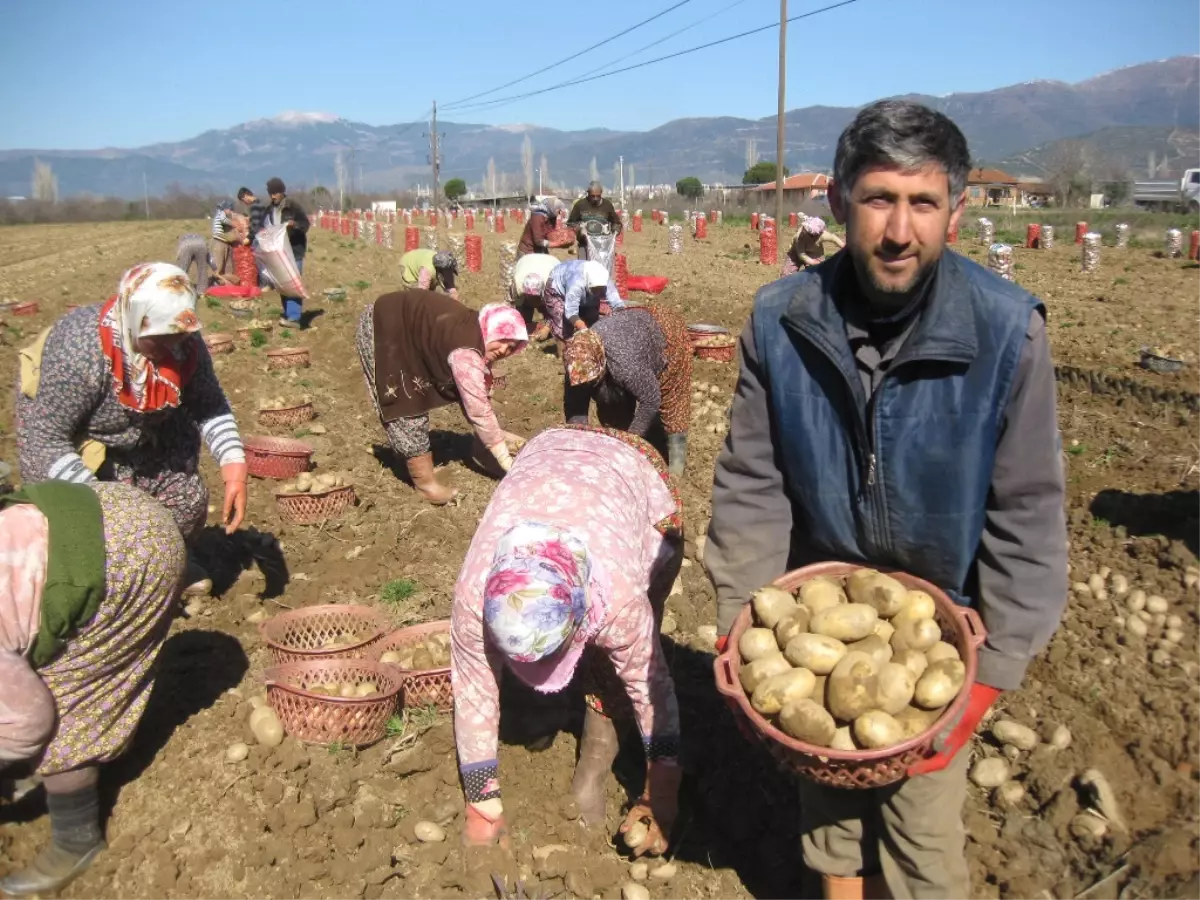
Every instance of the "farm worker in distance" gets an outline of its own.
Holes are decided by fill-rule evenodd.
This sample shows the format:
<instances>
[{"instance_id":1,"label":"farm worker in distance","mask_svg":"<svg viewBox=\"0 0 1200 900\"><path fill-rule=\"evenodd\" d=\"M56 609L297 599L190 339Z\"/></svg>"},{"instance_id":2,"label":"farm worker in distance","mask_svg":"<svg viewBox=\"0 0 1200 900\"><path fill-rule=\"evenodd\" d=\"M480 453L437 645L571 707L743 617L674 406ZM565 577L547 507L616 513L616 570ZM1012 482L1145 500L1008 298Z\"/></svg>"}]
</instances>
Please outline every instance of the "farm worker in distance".
<instances>
[{"instance_id":1,"label":"farm worker in distance","mask_svg":"<svg viewBox=\"0 0 1200 900\"><path fill-rule=\"evenodd\" d=\"M555 229L558 212L562 204L556 198L550 197L540 201L530 196L530 216L524 227L517 249L518 260L529 254L549 254L550 250L548 234Z\"/></svg>"},{"instance_id":2,"label":"farm worker in distance","mask_svg":"<svg viewBox=\"0 0 1200 900\"><path fill-rule=\"evenodd\" d=\"M233 212L233 202L224 200L218 207L213 219L209 258L212 266L212 278L225 285L238 283L234 264L233 247L246 243L248 230L248 221L246 217Z\"/></svg>"},{"instance_id":3,"label":"farm worker in distance","mask_svg":"<svg viewBox=\"0 0 1200 900\"><path fill-rule=\"evenodd\" d=\"M970 159L966 139L949 117L912 102L889 99L863 108L838 138L830 200L835 218L846 225L846 251L807 271L760 288L741 342L741 367L726 444L717 462L706 563L717 590L719 635L726 635L750 594L793 567L818 561L840 560L908 572L936 584L961 604L976 606L989 632L962 718L938 737L936 754L914 766L914 777L880 790L841 790L801 781L803 852L808 868L824 876L825 897L970 897L962 812L969 754L960 751L1001 691L1019 688L1029 661L1045 647L1058 625L1067 594L1067 547L1055 384L1041 301L944 246L947 231L962 215Z\"/></svg>"},{"instance_id":4,"label":"farm worker in distance","mask_svg":"<svg viewBox=\"0 0 1200 900\"><path fill-rule=\"evenodd\" d=\"M212 280L210 276L211 264L207 242L202 235L195 233L189 233L181 236L177 245L176 266L191 278L191 268L195 266L196 276L192 282L198 292L202 292L208 288Z\"/></svg>"},{"instance_id":5,"label":"farm worker in distance","mask_svg":"<svg viewBox=\"0 0 1200 900\"><path fill-rule=\"evenodd\" d=\"M558 258L548 253L530 253L517 259L513 268L512 281L510 285L510 296L523 317L527 328L535 341L544 341L549 338L551 333L549 321L543 305L543 294L551 273L561 262ZM542 313L543 321L536 331L532 330L534 326L533 314L535 310Z\"/></svg>"},{"instance_id":6,"label":"farm worker in distance","mask_svg":"<svg viewBox=\"0 0 1200 900\"><path fill-rule=\"evenodd\" d=\"M506 305L493 302L476 311L445 295L423 290L408 290L382 295L361 313L355 338L369 394L396 454L405 460L414 486L431 504L442 505L453 499L458 492L440 484L435 474L429 438L429 410L457 402L475 431L476 457L483 459L481 451L485 447L502 474L513 464L508 443L520 444L522 439L501 429L491 403L494 364L525 349L528 333L518 311Z\"/></svg>"},{"instance_id":7,"label":"farm worker in distance","mask_svg":"<svg viewBox=\"0 0 1200 900\"><path fill-rule=\"evenodd\" d=\"M691 411L692 347L683 318L673 309L657 304L646 307L627 307L599 320L592 328L578 332L565 344L563 355L567 376L563 411L568 424L587 424L591 402L595 399L600 425L624 430L646 439L668 459L671 475L678 477L684 473Z\"/></svg>"},{"instance_id":8,"label":"farm worker in distance","mask_svg":"<svg viewBox=\"0 0 1200 900\"><path fill-rule=\"evenodd\" d=\"M601 303L607 302L611 310L621 309L625 305L605 266L595 261L574 259L560 263L552 269L543 293L543 310L555 339L568 340L576 331L588 328L599 320L601 313Z\"/></svg>"},{"instance_id":9,"label":"farm worker in distance","mask_svg":"<svg viewBox=\"0 0 1200 900\"><path fill-rule=\"evenodd\" d=\"M587 226L591 223L608 224L614 236L622 231L622 222L612 202L603 197L603 187L599 181L591 181L586 196L575 203L568 217L567 225L576 231L580 247L585 248L587 243L586 234Z\"/></svg>"},{"instance_id":10,"label":"farm worker in distance","mask_svg":"<svg viewBox=\"0 0 1200 900\"><path fill-rule=\"evenodd\" d=\"M425 247L405 252L400 259L401 280L405 288L415 288L427 291L434 291L441 287L451 298L458 299L458 292L455 285L458 268L457 260L452 253L444 251L436 252Z\"/></svg>"},{"instance_id":11,"label":"farm worker in distance","mask_svg":"<svg viewBox=\"0 0 1200 900\"><path fill-rule=\"evenodd\" d=\"M811 266L818 265L828 256L845 247L844 241L835 234L826 230L826 223L819 217L811 217L805 216L786 255L781 275L786 276Z\"/></svg>"},{"instance_id":12,"label":"farm worker in distance","mask_svg":"<svg viewBox=\"0 0 1200 900\"><path fill-rule=\"evenodd\" d=\"M284 182L279 177L273 177L267 181L267 189L271 202L264 215L263 226L285 226L298 271L302 274L307 247L307 233L310 223L305 211L296 201L287 196ZM302 297L281 296L283 314L279 322L282 327L302 326Z\"/></svg>"},{"instance_id":13,"label":"farm worker in distance","mask_svg":"<svg viewBox=\"0 0 1200 900\"><path fill-rule=\"evenodd\" d=\"M663 605L682 563L682 506L658 454L640 438L607 429L567 426L541 431L519 452L507 477L500 483L480 521L456 584L451 615L451 671L458 761L466 800L464 839L467 845L508 844L498 777L499 681L504 668L540 693L561 692L581 668L587 705L571 792L586 826L604 827L607 778L619 748L616 723L636 722L648 763L644 791L623 822L621 833L643 818L652 822L648 835L634 853L664 854L676 814L679 783L679 708L659 637Z\"/></svg>"},{"instance_id":14,"label":"farm worker in distance","mask_svg":"<svg viewBox=\"0 0 1200 900\"><path fill-rule=\"evenodd\" d=\"M201 324L195 313L196 295L183 271L167 263L145 263L131 269L121 278L116 295L107 302L70 311L22 352L15 417L21 473L26 484L53 479L79 483L114 481L135 485L157 499L172 514L185 539L194 538L206 521L209 493L198 467L202 439L219 466L225 487L221 521L231 535L244 519L247 497L247 469L241 436L200 332ZM208 594L212 584L200 566L189 561L185 594Z\"/></svg>"},{"instance_id":15,"label":"farm worker in distance","mask_svg":"<svg viewBox=\"0 0 1200 900\"><path fill-rule=\"evenodd\" d=\"M145 492L123 484L46 482L0 497L0 769L8 779L36 772L45 787L52 839L29 865L0 879L0 892L7 896L45 896L60 889L86 869L106 847L100 819L98 765L121 756L129 744L154 685L156 657L167 635L186 559L185 545L170 513Z\"/></svg>"}]
</instances>

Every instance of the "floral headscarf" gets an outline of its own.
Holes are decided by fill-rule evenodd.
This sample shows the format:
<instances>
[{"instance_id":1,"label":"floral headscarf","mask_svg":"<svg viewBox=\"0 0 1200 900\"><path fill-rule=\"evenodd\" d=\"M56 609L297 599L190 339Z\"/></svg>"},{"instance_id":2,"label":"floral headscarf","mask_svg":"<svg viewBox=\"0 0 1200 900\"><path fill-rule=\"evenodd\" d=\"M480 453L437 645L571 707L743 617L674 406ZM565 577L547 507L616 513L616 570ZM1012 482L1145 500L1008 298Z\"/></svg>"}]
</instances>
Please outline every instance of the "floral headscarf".
<instances>
[{"instance_id":1,"label":"floral headscarf","mask_svg":"<svg viewBox=\"0 0 1200 900\"><path fill-rule=\"evenodd\" d=\"M599 380L604 374L606 366L606 358L603 340L591 329L575 333L564 345L563 354L566 370L570 384L574 386Z\"/></svg>"},{"instance_id":2,"label":"floral headscarf","mask_svg":"<svg viewBox=\"0 0 1200 900\"><path fill-rule=\"evenodd\" d=\"M485 632L493 645L506 657L510 667L524 682L543 692L559 691L569 680L587 643L602 625L608 601L597 593L593 596L593 562L583 541L566 529L537 522L525 522L506 531L499 540L484 589L483 619Z\"/></svg>"},{"instance_id":3,"label":"floral headscarf","mask_svg":"<svg viewBox=\"0 0 1200 900\"><path fill-rule=\"evenodd\" d=\"M196 333L202 326L195 312L196 294L187 274L176 266L166 263L148 263L136 266L125 273L118 286L118 293L101 307L99 328L102 348L110 363L111 375L121 405L142 412L151 412L179 405L181 391L194 372L198 363L195 341L183 341L168 359L154 364L137 350L138 338Z\"/></svg>"},{"instance_id":4,"label":"floral headscarf","mask_svg":"<svg viewBox=\"0 0 1200 900\"><path fill-rule=\"evenodd\" d=\"M541 275L534 273L529 273L524 278L522 282L521 293L526 296L539 296L544 292L545 282Z\"/></svg>"},{"instance_id":5,"label":"floral headscarf","mask_svg":"<svg viewBox=\"0 0 1200 900\"><path fill-rule=\"evenodd\" d=\"M502 340L518 342L518 346L514 352L519 352L525 348L529 338L527 328L520 312L511 306L499 303L489 303L480 309L479 318L482 335L485 343Z\"/></svg>"},{"instance_id":6,"label":"floral headscarf","mask_svg":"<svg viewBox=\"0 0 1200 900\"><path fill-rule=\"evenodd\" d=\"M806 217L802 225L802 230L807 233L815 237L820 236L825 230L826 224L822 218L818 217Z\"/></svg>"},{"instance_id":7,"label":"floral headscarf","mask_svg":"<svg viewBox=\"0 0 1200 900\"><path fill-rule=\"evenodd\" d=\"M451 271L457 273L458 269L458 265L456 257L451 253L447 251L439 251L434 254L433 261L434 269L438 271Z\"/></svg>"}]
</instances>

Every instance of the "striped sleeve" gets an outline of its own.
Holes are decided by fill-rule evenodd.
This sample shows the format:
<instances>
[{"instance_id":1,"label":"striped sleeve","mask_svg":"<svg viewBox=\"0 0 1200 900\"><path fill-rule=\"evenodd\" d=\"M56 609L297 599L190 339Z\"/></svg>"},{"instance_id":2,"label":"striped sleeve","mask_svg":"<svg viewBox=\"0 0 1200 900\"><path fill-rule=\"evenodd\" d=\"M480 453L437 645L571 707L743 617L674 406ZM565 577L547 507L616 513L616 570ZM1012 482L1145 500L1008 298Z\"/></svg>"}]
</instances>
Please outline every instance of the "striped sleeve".
<instances>
[{"instance_id":1,"label":"striped sleeve","mask_svg":"<svg viewBox=\"0 0 1200 900\"><path fill-rule=\"evenodd\" d=\"M227 217L226 213L222 210L218 210L213 217L211 229L212 237L217 239L221 239L226 229Z\"/></svg>"},{"instance_id":2,"label":"striped sleeve","mask_svg":"<svg viewBox=\"0 0 1200 900\"><path fill-rule=\"evenodd\" d=\"M223 414L215 417L201 424L200 429L203 440L219 466L245 461L244 447L233 414Z\"/></svg>"},{"instance_id":3,"label":"striped sleeve","mask_svg":"<svg viewBox=\"0 0 1200 900\"><path fill-rule=\"evenodd\" d=\"M80 455L72 452L64 455L50 465L48 472L48 479L77 483L87 483L95 480L95 476L85 465Z\"/></svg>"}]
</instances>

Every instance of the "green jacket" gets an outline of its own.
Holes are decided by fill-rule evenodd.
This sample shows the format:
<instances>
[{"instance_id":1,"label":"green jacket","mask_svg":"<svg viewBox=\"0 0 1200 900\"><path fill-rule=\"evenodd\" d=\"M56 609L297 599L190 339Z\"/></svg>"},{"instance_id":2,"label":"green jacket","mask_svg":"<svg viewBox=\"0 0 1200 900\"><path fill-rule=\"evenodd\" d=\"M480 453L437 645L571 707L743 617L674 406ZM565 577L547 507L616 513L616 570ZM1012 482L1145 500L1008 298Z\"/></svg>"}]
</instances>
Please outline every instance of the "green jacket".
<instances>
[{"instance_id":1,"label":"green jacket","mask_svg":"<svg viewBox=\"0 0 1200 900\"><path fill-rule=\"evenodd\" d=\"M102 512L98 496L90 486L59 481L24 485L21 490L0 497L0 509L13 505L33 503L48 520L48 562L41 607L39 632L35 638L30 658L35 667L41 667L53 659L72 635L93 619L105 595L106 584L105 567L106 562Z\"/></svg>"}]
</instances>

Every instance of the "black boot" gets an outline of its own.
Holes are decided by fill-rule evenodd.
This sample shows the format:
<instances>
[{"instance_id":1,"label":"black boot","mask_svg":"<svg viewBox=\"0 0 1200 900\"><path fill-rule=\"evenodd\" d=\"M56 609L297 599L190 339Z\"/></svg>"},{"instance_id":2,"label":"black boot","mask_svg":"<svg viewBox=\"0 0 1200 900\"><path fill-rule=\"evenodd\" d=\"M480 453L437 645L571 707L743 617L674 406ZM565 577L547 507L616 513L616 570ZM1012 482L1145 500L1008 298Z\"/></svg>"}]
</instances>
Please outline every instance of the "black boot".
<instances>
[{"instance_id":1,"label":"black boot","mask_svg":"<svg viewBox=\"0 0 1200 900\"><path fill-rule=\"evenodd\" d=\"M0 891L7 895L22 897L57 892L89 867L93 860L106 848L99 822L99 799L97 785L92 785L74 792L58 794L47 793L47 798L52 830L52 842L24 869L9 875L0 881Z\"/></svg>"}]
</instances>

